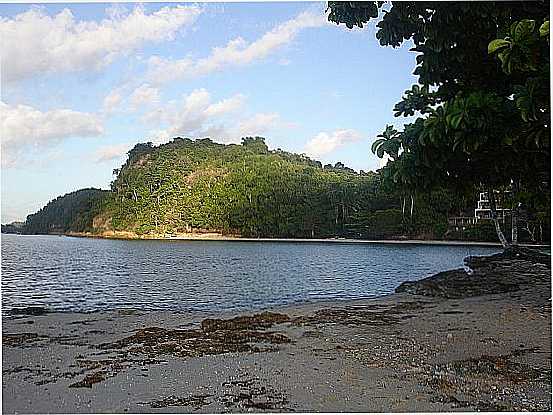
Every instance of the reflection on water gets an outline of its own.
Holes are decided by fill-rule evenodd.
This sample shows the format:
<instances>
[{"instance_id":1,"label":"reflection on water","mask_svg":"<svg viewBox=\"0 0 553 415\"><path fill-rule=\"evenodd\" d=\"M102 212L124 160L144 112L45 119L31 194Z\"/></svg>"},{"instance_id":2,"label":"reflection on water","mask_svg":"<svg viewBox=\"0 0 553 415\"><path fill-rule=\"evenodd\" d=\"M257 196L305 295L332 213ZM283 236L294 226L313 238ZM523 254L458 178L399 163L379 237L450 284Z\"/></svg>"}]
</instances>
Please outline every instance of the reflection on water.
<instances>
[{"instance_id":1,"label":"reflection on water","mask_svg":"<svg viewBox=\"0 0 553 415\"><path fill-rule=\"evenodd\" d=\"M436 272L461 266L466 255L482 255L497 252L498 248L455 246L246 242L210 241L130 241L41 236L2 235L2 298L4 310L24 306L39 305L55 310L87 311L122 308L217 311L222 310L250 310L305 301L372 297L390 293L403 281L422 278Z\"/></svg>"}]
</instances>

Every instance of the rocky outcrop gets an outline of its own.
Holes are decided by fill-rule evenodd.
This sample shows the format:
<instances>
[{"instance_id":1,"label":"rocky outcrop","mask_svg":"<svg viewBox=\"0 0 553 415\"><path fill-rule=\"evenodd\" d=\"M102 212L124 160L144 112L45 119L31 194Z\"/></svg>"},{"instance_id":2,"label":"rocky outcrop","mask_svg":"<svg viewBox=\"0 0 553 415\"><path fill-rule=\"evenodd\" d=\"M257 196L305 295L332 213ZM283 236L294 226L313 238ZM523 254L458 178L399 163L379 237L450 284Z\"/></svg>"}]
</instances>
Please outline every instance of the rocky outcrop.
<instances>
[{"instance_id":1,"label":"rocky outcrop","mask_svg":"<svg viewBox=\"0 0 553 415\"><path fill-rule=\"evenodd\" d=\"M418 281L408 281L401 284L394 292L399 293L408 293L435 297L454 298L462 298L490 294L515 291L519 290L525 286L539 284L551 285L551 256L533 250L521 248L510 248L501 253L489 256L478 257L474 256L465 257L465 265L471 270L459 269L442 272Z\"/></svg>"}]
</instances>

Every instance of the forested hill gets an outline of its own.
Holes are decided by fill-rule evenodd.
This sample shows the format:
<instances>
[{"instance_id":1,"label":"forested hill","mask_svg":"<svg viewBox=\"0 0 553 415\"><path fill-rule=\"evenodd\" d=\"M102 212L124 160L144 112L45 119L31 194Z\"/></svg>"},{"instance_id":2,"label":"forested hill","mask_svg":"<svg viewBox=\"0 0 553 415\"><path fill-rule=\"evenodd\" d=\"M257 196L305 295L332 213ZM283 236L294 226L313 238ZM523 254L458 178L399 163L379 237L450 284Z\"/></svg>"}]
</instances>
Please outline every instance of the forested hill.
<instances>
[{"instance_id":1,"label":"forested hill","mask_svg":"<svg viewBox=\"0 0 553 415\"><path fill-rule=\"evenodd\" d=\"M108 199L110 192L105 190L91 188L87 189L82 189L59 197L51 201L44 207L34 214L28 215L24 227L24 233L33 234L64 233L71 231L79 232L91 230L92 221L95 215L99 214Z\"/></svg>"},{"instance_id":2,"label":"forested hill","mask_svg":"<svg viewBox=\"0 0 553 415\"><path fill-rule=\"evenodd\" d=\"M43 209L27 218L26 233L42 233L61 231L126 231L141 234L165 234L208 231L252 237L342 237L375 238L396 237L405 233L442 237L447 229L447 213L468 202L445 192L416 196L414 215L404 208L402 195L382 185L380 174L372 172L356 172L340 163L325 166L305 156L277 150L269 150L262 137L243 138L242 144L219 144L207 139L195 140L176 138L167 144L155 146L150 143L138 144L129 152L126 164L114 171L115 179L111 185L111 192L87 189L72 193L51 202Z\"/></svg>"},{"instance_id":3,"label":"forested hill","mask_svg":"<svg viewBox=\"0 0 553 415\"><path fill-rule=\"evenodd\" d=\"M117 178L112 184L113 197L110 211L111 225L115 230L132 230L139 233L153 232L157 233L184 232L195 230L213 230L225 233L256 237L316 237L340 235L351 232L373 205L373 210L394 207L390 195L379 194L378 176L373 173L359 174L341 164L324 166L304 156L278 150L270 151L262 138L243 138L242 145L213 143L210 139L193 140L177 138L170 143L155 148L150 144L140 144L130 151L128 160L117 173Z\"/></svg>"}]
</instances>

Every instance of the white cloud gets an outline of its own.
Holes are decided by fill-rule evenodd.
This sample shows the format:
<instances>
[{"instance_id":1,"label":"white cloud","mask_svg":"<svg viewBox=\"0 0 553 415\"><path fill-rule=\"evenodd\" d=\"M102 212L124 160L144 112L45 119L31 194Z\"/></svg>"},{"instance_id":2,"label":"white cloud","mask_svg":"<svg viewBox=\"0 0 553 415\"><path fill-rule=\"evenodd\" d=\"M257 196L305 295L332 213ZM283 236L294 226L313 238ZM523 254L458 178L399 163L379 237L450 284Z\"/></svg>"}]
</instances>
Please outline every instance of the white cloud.
<instances>
[{"instance_id":1,"label":"white cloud","mask_svg":"<svg viewBox=\"0 0 553 415\"><path fill-rule=\"evenodd\" d=\"M206 110L206 115L210 117L214 117L237 111L244 106L245 96L241 94L237 94L232 97L218 102L210 105Z\"/></svg>"},{"instance_id":2,"label":"white cloud","mask_svg":"<svg viewBox=\"0 0 553 415\"><path fill-rule=\"evenodd\" d=\"M210 93L204 89L197 89L182 98L180 102L170 102L149 112L144 116L144 120L161 128L152 132L152 140L156 143L163 143L176 136L182 136L194 138L209 137L216 141L228 143L232 142L238 143L242 137L260 135L272 129L288 127L292 125L282 122L278 113L257 113L250 116L244 114L245 95L237 94L229 98L213 102Z\"/></svg>"},{"instance_id":3,"label":"white cloud","mask_svg":"<svg viewBox=\"0 0 553 415\"><path fill-rule=\"evenodd\" d=\"M123 143L125 144L119 144L104 146L98 149L95 154L95 162L99 163L104 162L115 160L123 158L130 149L133 148L133 144Z\"/></svg>"},{"instance_id":4,"label":"white cloud","mask_svg":"<svg viewBox=\"0 0 553 415\"><path fill-rule=\"evenodd\" d=\"M153 87L147 84L142 84L133 91L129 98L130 107L134 110L144 106L151 106L158 103L160 101L160 97L158 88Z\"/></svg>"},{"instance_id":5,"label":"white cloud","mask_svg":"<svg viewBox=\"0 0 553 415\"><path fill-rule=\"evenodd\" d=\"M43 9L35 7L12 18L0 18L0 36L2 40L2 82L13 82L45 73L55 73L93 68L98 69L108 64L119 55L135 51L148 42L156 42L174 38L179 31L193 23L201 12L199 6L179 6L165 7L155 12L147 14L142 6L135 7L130 13L111 12L109 17L100 21L77 21L69 9L65 9L53 16L47 15Z\"/></svg>"},{"instance_id":6,"label":"white cloud","mask_svg":"<svg viewBox=\"0 0 553 415\"><path fill-rule=\"evenodd\" d=\"M240 37L230 40L225 47L215 47L208 57L196 60L190 57L174 60L154 56L149 59L149 72L148 77L151 82L167 82L181 78L205 75L222 69L228 66L237 66L249 64L266 57L271 53L294 40L298 33L304 29L320 27L328 23L324 13L304 12L294 18L279 25L255 41L250 43Z\"/></svg>"},{"instance_id":7,"label":"white cloud","mask_svg":"<svg viewBox=\"0 0 553 415\"><path fill-rule=\"evenodd\" d=\"M109 94L104 97L102 107L104 112L109 114L113 112L121 103L123 98L122 97L121 92L118 90L112 90Z\"/></svg>"},{"instance_id":8,"label":"white cloud","mask_svg":"<svg viewBox=\"0 0 553 415\"><path fill-rule=\"evenodd\" d=\"M261 135L272 128L276 127L280 122L280 118L279 114L275 113L258 113L253 116L240 122L238 126L238 134L240 137L247 136L252 136Z\"/></svg>"},{"instance_id":9,"label":"white cloud","mask_svg":"<svg viewBox=\"0 0 553 415\"><path fill-rule=\"evenodd\" d=\"M2 158L2 165L7 167L14 166L20 160L23 153L55 145L68 138L75 137L92 137L101 135L103 131L101 120L94 114L79 112L68 109L59 109L43 112L29 106L23 105L11 106L0 101L0 123Z\"/></svg>"},{"instance_id":10,"label":"white cloud","mask_svg":"<svg viewBox=\"0 0 553 415\"><path fill-rule=\"evenodd\" d=\"M190 94L183 96L181 102L169 102L167 105L159 107L145 115L145 121L152 123L156 123L159 125L168 125L165 129L157 131L154 135L156 136L155 141L162 142L172 137L179 136L186 136L197 137L205 134L205 130L210 127L214 127L222 119L229 114L238 111L242 106L244 99L243 95L238 94L228 99L213 103L211 101L211 97L208 91L204 89L195 89Z\"/></svg>"},{"instance_id":11,"label":"white cloud","mask_svg":"<svg viewBox=\"0 0 553 415\"><path fill-rule=\"evenodd\" d=\"M310 156L316 158L326 155L350 143L356 142L362 139L362 135L358 132L352 129L340 129L342 130L337 130L331 133L321 132L311 139L305 146L305 153Z\"/></svg>"}]
</instances>

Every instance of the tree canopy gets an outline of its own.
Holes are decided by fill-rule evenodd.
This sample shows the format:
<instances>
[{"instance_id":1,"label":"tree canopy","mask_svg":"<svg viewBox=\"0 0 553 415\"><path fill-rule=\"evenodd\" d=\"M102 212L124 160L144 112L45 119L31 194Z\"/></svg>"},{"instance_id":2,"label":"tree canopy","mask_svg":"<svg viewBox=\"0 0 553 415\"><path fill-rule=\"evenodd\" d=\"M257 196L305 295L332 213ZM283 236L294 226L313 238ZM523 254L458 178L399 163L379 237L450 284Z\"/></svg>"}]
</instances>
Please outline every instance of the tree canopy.
<instances>
[{"instance_id":1,"label":"tree canopy","mask_svg":"<svg viewBox=\"0 0 553 415\"><path fill-rule=\"evenodd\" d=\"M373 151L380 157L387 155L390 159L382 174L401 188L425 191L442 186L459 191L473 191L475 186L488 190L512 186L518 195L523 189L532 193L545 205L549 205L550 169L549 36L549 8L546 2L393 2L391 7L381 2L329 2L329 20L349 27L362 26L372 19L378 19L376 36L382 46L397 47L406 42L413 44L411 51L417 54L414 72L419 81L407 91L393 109L395 116L417 116L399 132L389 125L373 146Z\"/></svg>"}]
</instances>

